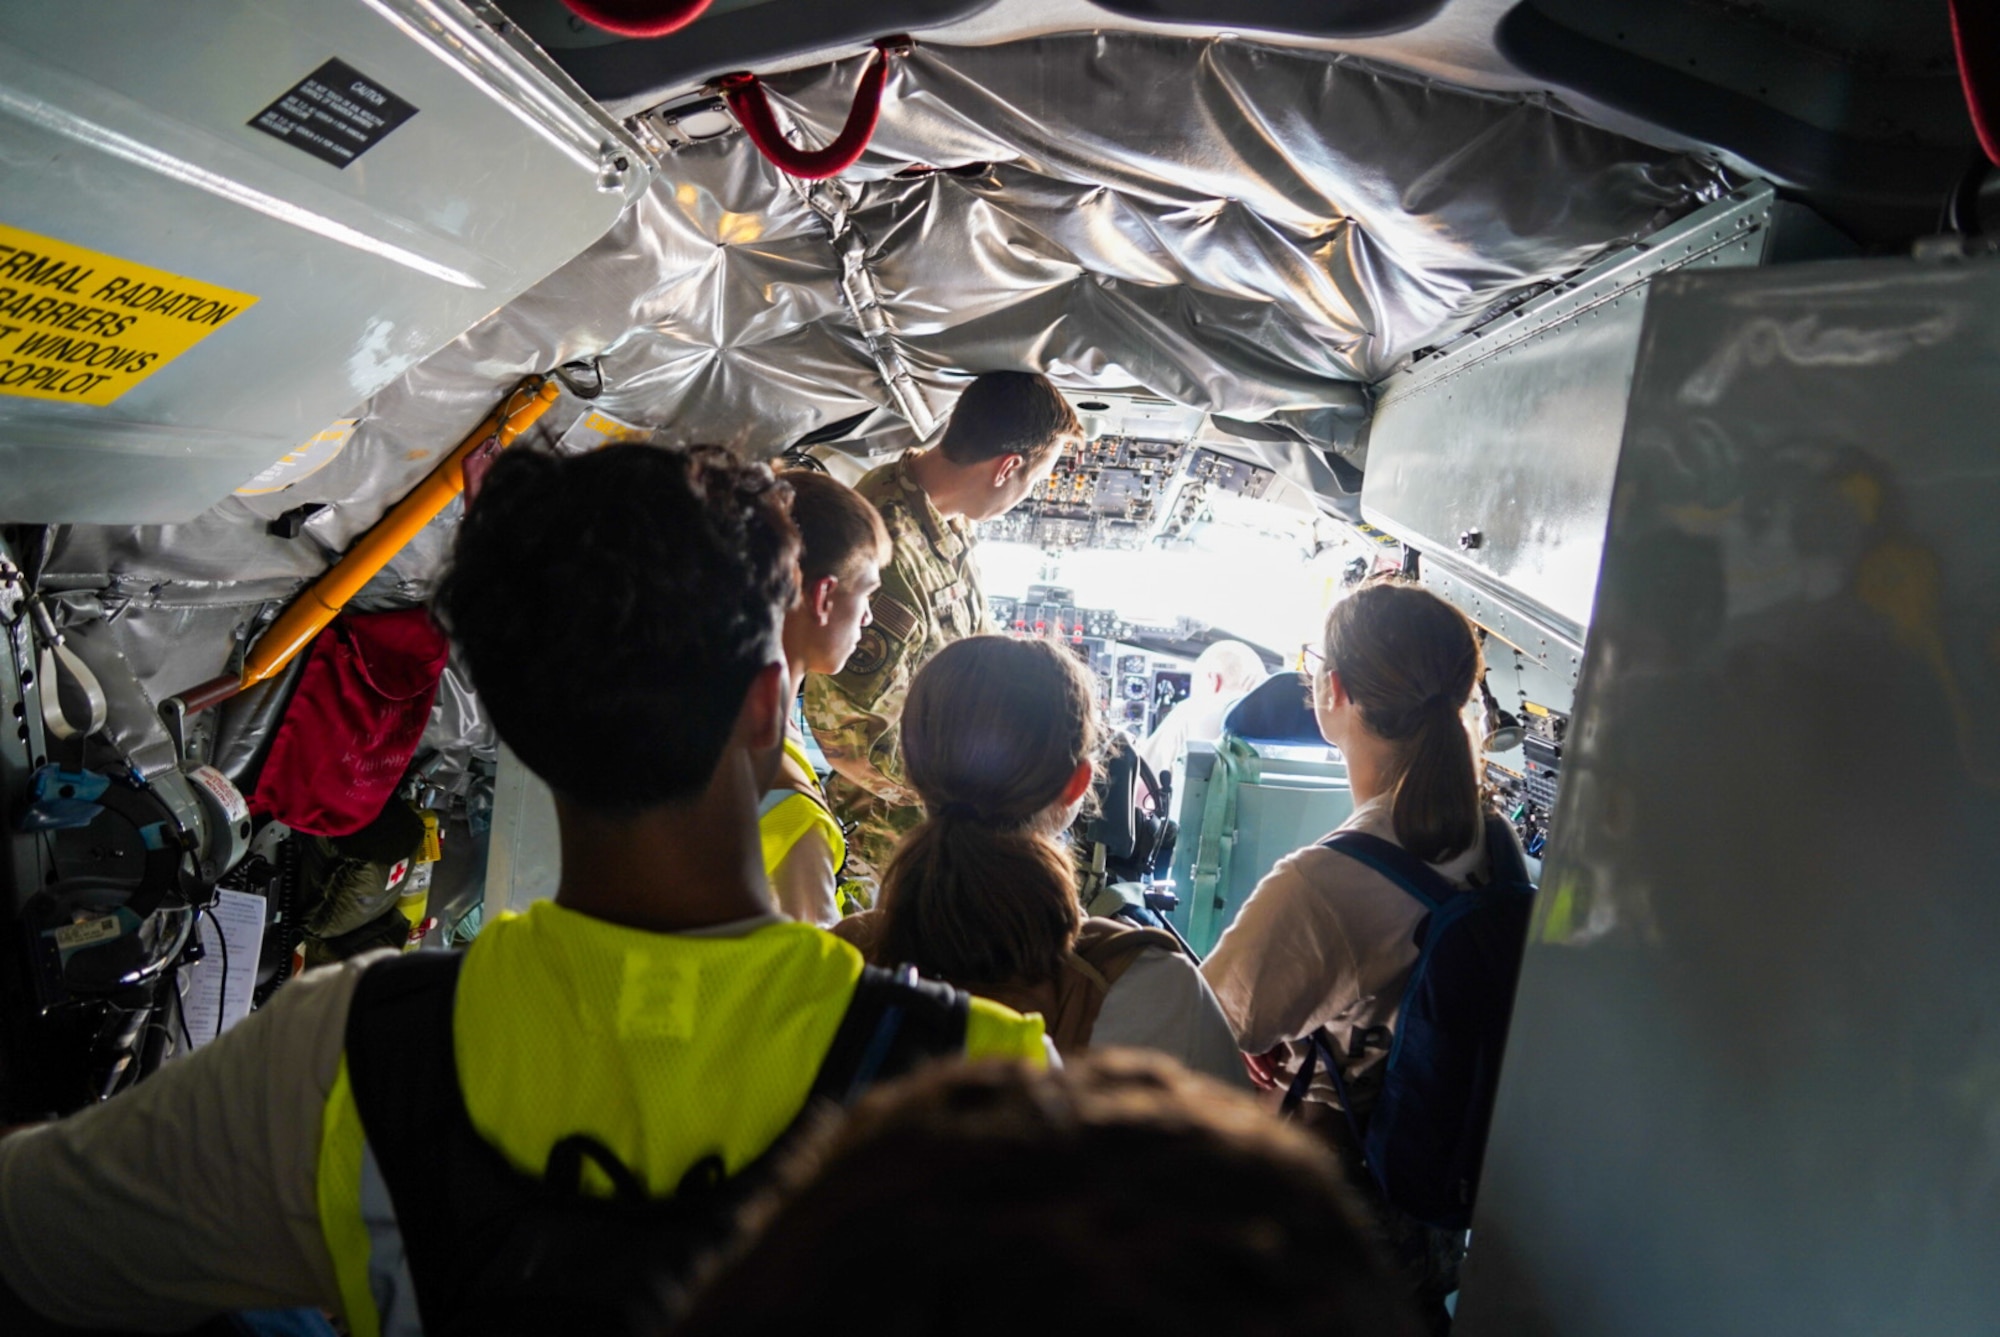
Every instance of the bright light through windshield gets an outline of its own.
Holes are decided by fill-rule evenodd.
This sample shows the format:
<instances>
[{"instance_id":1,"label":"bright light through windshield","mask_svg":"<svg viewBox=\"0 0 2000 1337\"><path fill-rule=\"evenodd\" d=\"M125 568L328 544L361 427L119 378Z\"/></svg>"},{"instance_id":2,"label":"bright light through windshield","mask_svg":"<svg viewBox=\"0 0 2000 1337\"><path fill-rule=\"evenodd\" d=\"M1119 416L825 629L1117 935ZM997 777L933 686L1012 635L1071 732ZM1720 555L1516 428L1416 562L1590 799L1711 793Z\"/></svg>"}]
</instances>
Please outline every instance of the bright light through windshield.
<instances>
[{"instance_id":1,"label":"bright light through windshield","mask_svg":"<svg viewBox=\"0 0 2000 1337\"><path fill-rule=\"evenodd\" d=\"M1035 583L1072 589L1078 607L1112 609L1126 622L1169 623L1183 616L1275 652L1294 665L1301 643L1316 642L1327 609L1340 590L1342 569L1361 549L1339 541L1313 557L1300 542L1220 525L1205 527L1197 546L1136 551L1103 549L1070 550L1054 557L1031 545L988 541L978 551L987 595L1019 598Z\"/></svg>"}]
</instances>

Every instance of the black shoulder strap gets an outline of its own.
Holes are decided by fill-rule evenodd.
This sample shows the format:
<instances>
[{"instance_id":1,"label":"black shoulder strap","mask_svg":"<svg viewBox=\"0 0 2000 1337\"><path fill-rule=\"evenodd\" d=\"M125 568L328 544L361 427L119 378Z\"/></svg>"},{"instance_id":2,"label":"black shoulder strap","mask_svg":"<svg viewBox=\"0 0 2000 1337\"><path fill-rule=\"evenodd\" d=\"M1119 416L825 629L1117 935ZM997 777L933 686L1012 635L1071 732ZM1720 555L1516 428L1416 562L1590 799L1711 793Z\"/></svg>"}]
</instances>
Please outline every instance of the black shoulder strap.
<instances>
[{"instance_id":1,"label":"black shoulder strap","mask_svg":"<svg viewBox=\"0 0 2000 1337\"><path fill-rule=\"evenodd\" d=\"M846 1105L870 1086L906 1074L929 1059L957 1054L963 1051L969 1014L970 996L945 984L920 979L914 967L904 965L892 971L865 965L848 1007L814 1082L807 1104L825 1101Z\"/></svg>"},{"instance_id":2,"label":"black shoulder strap","mask_svg":"<svg viewBox=\"0 0 2000 1337\"><path fill-rule=\"evenodd\" d=\"M418 951L383 961L363 971L350 1003L345 1034L348 1077L358 1106L390 1116L397 1112L419 1114L418 1103L439 1093L421 1091L426 1082L407 1080L414 1075L451 1078L449 1102L463 1115L463 1103L457 1094L452 1018L463 953L452 951ZM370 1141L380 1155L385 1147L370 1129ZM442 1080L428 1083L444 1089Z\"/></svg>"},{"instance_id":3,"label":"black shoulder strap","mask_svg":"<svg viewBox=\"0 0 2000 1337\"><path fill-rule=\"evenodd\" d=\"M464 1102L455 1060L453 1014L462 953L420 952L376 964L362 975L350 1007L346 1032L347 1073L368 1142L391 1200L425 1331L445 1333L476 1296L479 1268L464 1266L468 1235L519 1210L524 1195L549 1194L568 1201L577 1198L583 1162L592 1161L613 1181L616 1201L645 1203L650 1195L610 1150L579 1134L552 1147L540 1184L521 1175L475 1130ZM871 1085L907 1073L929 1059L963 1052L970 997L948 986L918 979L910 967L894 972L865 967L795 1128L826 1104L845 1104ZM709 1156L692 1167L677 1197L721 1182L720 1160Z\"/></svg>"},{"instance_id":4,"label":"black shoulder strap","mask_svg":"<svg viewBox=\"0 0 2000 1337\"><path fill-rule=\"evenodd\" d=\"M389 1191L417 1295L420 1315L428 1331L444 1331L435 1288L421 1284L430 1275L450 1273L452 1244L457 1234L448 1195L423 1191L433 1176L458 1172L460 1166L439 1164L439 1152L480 1158L480 1149L504 1167L504 1160L477 1135L464 1104L455 1064L453 1014L463 952L417 951L376 964L363 973L350 1004L345 1037L345 1055L350 1085L369 1147Z\"/></svg>"}]
</instances>

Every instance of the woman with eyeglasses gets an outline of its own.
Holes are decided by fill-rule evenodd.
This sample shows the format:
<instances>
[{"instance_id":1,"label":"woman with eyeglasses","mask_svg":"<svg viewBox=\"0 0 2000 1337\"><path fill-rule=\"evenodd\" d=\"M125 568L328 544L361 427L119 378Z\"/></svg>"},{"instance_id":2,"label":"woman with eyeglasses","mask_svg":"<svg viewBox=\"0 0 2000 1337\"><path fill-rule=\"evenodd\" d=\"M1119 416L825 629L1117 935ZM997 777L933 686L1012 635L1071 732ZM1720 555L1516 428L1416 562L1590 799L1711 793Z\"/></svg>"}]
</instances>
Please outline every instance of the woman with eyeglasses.
<instances>
[{"instance_id":1,"label":"woman with eyeglasses","mask_svg":"<svg viewBox=\"0 0 2000 1337\"><path fill-rule=\"evenodd\" d=\"M1420 586L1393 580L1365 584L1332 607L1319 653L1304 655L1319 731L1345 756L1355 809L1340 831L1359 831L1402 848L1459 889L1488 879L1490 858L1474 753L1462 712L1483 677L1482 654L1473 626L1461 612ZM1401 998L1419 954L1414 933L1427 908L1382 873L1341 850L1313 845L1287 856L1261 881L1202 967L1259 1083L1268 1087L1286 1086L1305 1061L1305 1040L1322 1030L1362 1118L1378 1086ZM1428 1293L1439 1318L1453 1269L1450 1244L1387 1212L1389 1241L1420 1297ZM1341 1150L1358 1185L1368 1186L1335 1080L1320 1068L1306 1094L1301 1117Z\"/></svg>"}]
</instances>

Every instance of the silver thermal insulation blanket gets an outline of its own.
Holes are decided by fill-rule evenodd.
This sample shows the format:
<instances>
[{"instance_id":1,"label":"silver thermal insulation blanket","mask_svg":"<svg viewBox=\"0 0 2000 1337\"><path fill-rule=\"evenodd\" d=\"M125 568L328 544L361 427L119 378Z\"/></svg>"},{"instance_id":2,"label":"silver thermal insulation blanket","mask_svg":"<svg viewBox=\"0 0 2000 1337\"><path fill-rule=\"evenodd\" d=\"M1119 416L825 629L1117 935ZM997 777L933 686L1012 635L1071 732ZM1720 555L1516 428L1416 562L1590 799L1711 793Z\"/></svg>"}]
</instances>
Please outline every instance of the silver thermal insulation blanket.
<instances>
[{"instance_id":1,"label":"silver thermal insulation blanket","mask_svg":"<svg viewBox=\"0 0 2000 1337\"><path fill-rule=\"evenodd\" d=\"M872 148L843 179L811 184L784 177L737 131L662 151L659 178L598 244L356 409L360 426L331 464L279 493L228 497L191 523L135 528L73 526L59 536L44 586L61 593L80 649L114 690L111 738L148 771L170 758L151 703L220 672L244 640L438 461L522 375L597 356L606 388L591 406L673 442L709 441L768 456L817 428L873 410L856 450L902 446L930 434L969 375L998 368L1044 369L1070 390L1141 390L1236 419L1365 419L1368 387L1407 357L1720 195L1730 183L1714 163L1641 144L1584 123L1547 98L1470 91L1360 59L1245 42L1104 33L1061 36L986 48L923 48L895 60ZM774 99L802 142L826 143L846 117L860 58L771 80ZM428 596L459 512L454 504L388 567L355 606L396 607ZM442 690L428 743L458 765L491 743L489 728L461 679ZM245 756L275 714L254 702L230 705L229 748ZM267 533L270 519L306 503L324 503L295 539ZM566 395L535 434L553 440L587 409Z\"/></svg>"}]
</instances>

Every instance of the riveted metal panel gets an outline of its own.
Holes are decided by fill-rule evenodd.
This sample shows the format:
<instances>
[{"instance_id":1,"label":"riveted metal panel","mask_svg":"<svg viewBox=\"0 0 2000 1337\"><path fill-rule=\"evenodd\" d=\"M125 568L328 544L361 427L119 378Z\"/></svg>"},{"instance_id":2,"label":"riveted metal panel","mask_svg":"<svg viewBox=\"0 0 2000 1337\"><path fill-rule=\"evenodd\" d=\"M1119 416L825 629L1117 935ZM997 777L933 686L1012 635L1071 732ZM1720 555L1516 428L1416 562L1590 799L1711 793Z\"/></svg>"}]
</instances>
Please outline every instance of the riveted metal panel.
<instances>
[{"instance_id":1,"label":"riveted metal panel","mask_svg":"<svg viewBox=\"0 0 2000 1337\"><path fill-rule=\"evenodd\" d=\"M2000 504L2000 264L1865 262L1675 275L1655 283L1640 348L1587 659L1501 1083L1457 1325L1467 1337L1645 1337L1991 1332L1993 1259L2000 1254L2000 878L2000 572L1991 535Z\"/></svg>"},{"instance_id":2,"label":"riveted metal panel","mask_svg":"<svg viewBox=\"0 0 2000 1337\"><path fill-rule=\"evenodd\" d=\"M1755 265L1763 258L1770 233L1772 188L1760 183L1694 214L1436 352L1382 385L1370 438L1361 511L1370 522L1424 550L1426 562L1474 589L1483 587L1572 650L1581 648L1587 626L1648 286L1661 275L1691 266Z\"/></svg>"}]
</instances>

